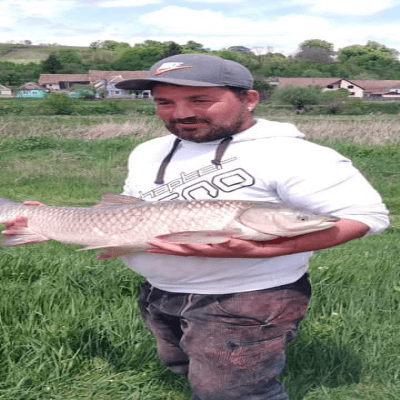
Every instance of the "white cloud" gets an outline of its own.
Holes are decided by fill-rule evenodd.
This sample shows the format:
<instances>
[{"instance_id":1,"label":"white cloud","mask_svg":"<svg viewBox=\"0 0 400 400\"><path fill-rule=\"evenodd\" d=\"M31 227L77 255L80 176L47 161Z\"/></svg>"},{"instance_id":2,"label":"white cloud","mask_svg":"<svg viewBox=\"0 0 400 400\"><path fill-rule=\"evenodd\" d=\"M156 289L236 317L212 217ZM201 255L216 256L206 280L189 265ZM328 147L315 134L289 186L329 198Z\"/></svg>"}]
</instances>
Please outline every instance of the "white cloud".
<instances>
[{"instance_id":1,"label":"white cloud","mask_svg":"<svg viewBox=\"0 0 400 400\"><path fill-rule=\"evenodd\" d=\"M193 10L188 8L173 6L168 6L158 10L142 15L137 21L151 29L153 33L158 33L193 34L200 37L204 37L218 35L223 36L240 35L244 38L252 36L258 37L260 41L267 36L278 37L292 35L296 35L293 37L308 36L309 32L322 32L329 28L329 22L323 18L292 15L274 19L260 19L256 21L249 19L237 17L225 17L223 13L210 10Z\"/></svg>"},{"instance_id":2,"label":"white cloud","mask_svg":"<svg viewBox=\"0 0 400 400\"><path fill-rule=\"evenodd\" d=\"M362 2L359 0L334 0L336 1L328 0L294 0L293 3L309 6L310 11L318 13L328 13L342 15L350 15L357 16L374 14L390 8L400 4L399 0L363 0Z\"/></svg>"},{"instance_id":3,"label":"white cloud","mask_svg":"<svg viewBox=\"0 0 400 400\"><path fill-rule=\"evenodd\" d=\"M0 27L2 28L6 28L11 26L14 24L15 20L10 14L7 4L0 3Z\"/></svg>"},{"instance_id":4,"label":"white cloud","mask_svg":"<svg viewBox=\"0 0 400 400\"><path fill-rule=\"evenodd\" d=\"M197 10L174 6L168 6L143 15L137 20L148 35L143 40L150 38L157 40L168 37L166 40L172 40L182 44L189 40L194 40L212 49L219 49L233 45L256 46L272 46L276 52L294 52L300 43L308 39L317 38L333 43L336 49L355 44L364 44L369 40L375 40L392 47L396 46L394 42L400 29L400 23L386 24L382 22L379 26L375 21L371 21L371 25L363 24L355 24L346 26L338 24L337 21L322 17L302 15L286 15L275 18L260 18L256 20L248 18L228 17L221 12L213 11L209 9ZM141 41L137 38L137 42Z\"/></svg>"},{"instance_id":5,"label":"white cloud","mask_svg":"<svg viewBox=\"0 0 400 400\"><path fill-rule=\"evenodd\" d=\"M128 8L143 6L151 4L161 3L164 0L110 0L102 2L101 2L97 5L100 7L107 8L111 8L130 7Z\"/></svg>"},{"instance_id":6,"label":"white cloud","mask_svg":"<svg viewBox=\"0 0 400 400\"><path fill-rule=\"evenodd\" d=\"M245 3L246 0L183 0L189 3L203 3L218 4L225 3L232 4Z\"/></svg>"},{"instance_id":7,"label":"white cloud","mask_svg":"<svg viewBox=\"0 0 400 400\"><path fill-rule=\"evenodd\" d=\"M52 1L44 0L4 0L1 5L5 8L7 13L15 19L22 19L26 17L37 17L52 18L78 6L78 0L50 0Z\"/></svg>"}]
</instances>

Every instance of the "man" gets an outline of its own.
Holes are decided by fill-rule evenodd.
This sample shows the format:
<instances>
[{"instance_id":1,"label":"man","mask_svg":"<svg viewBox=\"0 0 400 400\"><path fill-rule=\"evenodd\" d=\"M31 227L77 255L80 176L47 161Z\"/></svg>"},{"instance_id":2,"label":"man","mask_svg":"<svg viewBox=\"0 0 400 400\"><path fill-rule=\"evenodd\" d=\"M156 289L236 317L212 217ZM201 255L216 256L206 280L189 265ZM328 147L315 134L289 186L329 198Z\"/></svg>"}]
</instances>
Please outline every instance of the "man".
<instances>
[{"instance_id":1,"label":"man","mask_svg":"<svg viewBox=\"0 0 400 400\"><path fill-rule=\"evenodd\" d=\"M253 111L258 101L258 93L252 89L252 77L249 71L238 63L207 55L183 54L161 60L151 68L148 78L128 80L117 84L120 89L151 90L158 115L172 134L141 144L131 153L128 174L123 193L150 201L181 199L246 199L283 203L341 217L336 227L288 239L265 242L247 241L233 238L221 244L181 244L160 240L152 240L153 250L125 257L126 264L147 278L140 298L145 321L157 339L159 356L173 371L187 374L194 390L193 400L225 400L288 399L283 386L276 378L285 368L284 346L294 337L298 324L304 315L311 292L306 273L311 251L334 246L370 233L378 233L388 226L387 211L379 195L353 166L349 160L332 150L303 140L304 136L293 125L254 119Z\"/></svg>"},{"instance_id":2,"label":"man","mask_svg":"<svg viewBox=\"0 0 400 400\"><path fill-rule=\"evenodd\" d=\"M123 194L142 198L147 201L206 199L234 199L267 201L295 206L339 217L338 225L327 230L295 237L264 242L249 241L232 238L222 244L181 244L160 240L152 240L152 250L123 257L127 265L148 279L142 288L141 303L144 319L157 340L159 355L172 371L187 374L194 391L192 400L288 400L282 383L276 379L284 370L285 360L284 347L295 335L299 322L303 319L311 292L307 276L308 261L312 250L332 247L367 234L380 232L388 226L388 213L379 195L345 157L330 149L305 141L303 135L293 125L253 118L253 111L258 101L258 93L252 89L252 77L249 71L238 63L206 55L184 54L170 57L157 63L151 68L148 78L123 81L116 86L130 90L152 90L158 115L172 134L143 143L132 152L129 161L129 171Z\"/></svg>"}]
</instances>

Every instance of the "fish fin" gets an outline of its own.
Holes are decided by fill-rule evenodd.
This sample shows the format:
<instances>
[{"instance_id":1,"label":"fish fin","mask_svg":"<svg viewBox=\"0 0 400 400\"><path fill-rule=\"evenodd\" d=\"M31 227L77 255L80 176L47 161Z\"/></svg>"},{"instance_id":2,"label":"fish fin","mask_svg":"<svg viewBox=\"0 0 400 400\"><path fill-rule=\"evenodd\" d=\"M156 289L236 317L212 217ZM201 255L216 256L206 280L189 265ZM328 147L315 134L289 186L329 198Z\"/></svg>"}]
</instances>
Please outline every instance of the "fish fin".
<instances>
[{"instance_id":1,"label":"fish fin","mask_svg":"<svg viewBox=\"0 0 400 400\"><path fill-rule=\"evenodd\" d=\"M171 242L182 243L205 243L210 244L221 243L225 242L231 238L232 234L231 232L221 231L211 230L213 231L185 231L174 233L162 235L156 237L157 239L166 240Z\"/></svg>"},{"instance_id":2,"label":"fish fin","mask_svg":"<svg viewBox=\"0 0 400 400\"><path fill-rule=\"evenodd\" d=\"M102 196L102 200L97 204L91 207L104 207L114 205L133 204L141 202L145 202L142 199L130 196L121 195L113 193L107 193Z\"/></svg>"},{"instance_id":3,"label":"fish fin","mask_svg":"<svg viewBox=\"0 0 400 400\"><path fill-rule=\"evenodd\" d=\"M11 229L15 232L16 231L19 233L15 233L6 238L1 241L1 246L16 246L21 245L32 244L47 241L51 240L50 239L37 233L32 231L28 228L24 227L14 227Z\"/></svg>"},{"instance_id":4,"label":"fish fin","mask_svg":"<svg viewBox=\"0 0 400 400\"><path fill-rule=\"evenodd\" d=\"M129 248L113 247L109 247L104 251L100 252L97 257L96 260L102 260L121 257L126 255L130 255L139 252L143 251L143 249Z\"/></svg>"},{"instance_id":5,"label":"fish fin","mask_svg":"<svg viewBox=\"0 0 400 400\"><path fill-rule=\"evenodd\" d=\"M250 207L242 212L242 213L235 218L239 222L243 225L256 231L271 237L270 239L279 237L272 232L266 232L266 224L261 221L260 218L259 209L256 207Z\"/></svg>"},{"instance_id":6,"label":"fish fin","mask_svg":"<svg viewBox=\"0 0 400 400\"><path fill-rule=\"evenodd\" d=\"M76 251L83 251L97 249L104 249L104 251L100 252L97 257L96 260L101 260L111 258L115 258L143 251L145 250L145 248L133 247L127 247L105 246L101 245L99 246L87 246Z\"/></svg>"}]
</instances>

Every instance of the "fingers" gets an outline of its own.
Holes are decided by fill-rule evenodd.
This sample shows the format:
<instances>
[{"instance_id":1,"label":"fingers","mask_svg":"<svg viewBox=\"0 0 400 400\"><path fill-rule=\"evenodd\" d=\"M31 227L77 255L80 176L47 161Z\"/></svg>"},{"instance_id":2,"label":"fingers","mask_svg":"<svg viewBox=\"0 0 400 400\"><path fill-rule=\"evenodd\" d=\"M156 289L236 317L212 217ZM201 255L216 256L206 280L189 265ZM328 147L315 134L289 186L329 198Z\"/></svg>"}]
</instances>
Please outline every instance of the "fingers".
<instances>
[{"instance_id":1,"label":"fingers","mask_svg":"<svg viewBox=\"0 0 400 400\"><path fill-rule=\"evenodd\" d=\"M15 219L9 221L5 221L4 224L7 228L14 228L23 227L27 227L27 217L23 216L21 216L14 218ZM3 234L7 234L7 231L3 231Z\"/></svg>"},{"instance_id":2,"label":"fingers","mask_svg":"<svg viewBox=\"0 0 400 400\"><path fill-rule=\"evenodd\" d=\"M202 244L186 244L171 242L164 240L158 239L154 239L147 242L153 247L147 250L148 253L154 253L170 255L188 256L195 255L201 255L201 253L204 249L204 246L209 246Z\"/></svg>"}]
</instances>

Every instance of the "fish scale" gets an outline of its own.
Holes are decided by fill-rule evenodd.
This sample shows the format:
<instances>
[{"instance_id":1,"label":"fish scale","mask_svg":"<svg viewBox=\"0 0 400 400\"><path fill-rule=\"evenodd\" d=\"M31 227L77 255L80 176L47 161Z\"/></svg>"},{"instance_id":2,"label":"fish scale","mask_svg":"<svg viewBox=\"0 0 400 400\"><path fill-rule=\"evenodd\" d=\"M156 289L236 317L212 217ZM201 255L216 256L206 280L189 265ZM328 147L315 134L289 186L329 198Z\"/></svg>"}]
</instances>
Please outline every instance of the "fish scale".
<instances>
[{"instance_id":1,"label":"fish scale","mask_svg":"<svg viewBox=\"0 0 400 400\"><path fill-rule=\"evenodd\" d=\"M103 248L100 258L118 257L123 255L145 250L151 247L148 242L155 238L182 243L221 243L232 237L245 239L266 241L281 236L294 236L305 233L326 229L335 225L337 217L316 214L307 210L297 209L277 204L265 202L233 200L208 200L147 202L132 197L113 194L106 194L98 205L91 207L63 207L26 205L16 203L0 197L0 224L16 217L23 217L27 219L26 227L15 228L1 244L9 246L40 242L48 240L54 240L64 243L84 245L86 249Z\"/></svg>"}]
</instances>

